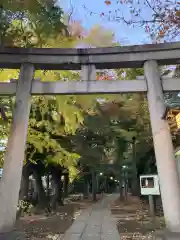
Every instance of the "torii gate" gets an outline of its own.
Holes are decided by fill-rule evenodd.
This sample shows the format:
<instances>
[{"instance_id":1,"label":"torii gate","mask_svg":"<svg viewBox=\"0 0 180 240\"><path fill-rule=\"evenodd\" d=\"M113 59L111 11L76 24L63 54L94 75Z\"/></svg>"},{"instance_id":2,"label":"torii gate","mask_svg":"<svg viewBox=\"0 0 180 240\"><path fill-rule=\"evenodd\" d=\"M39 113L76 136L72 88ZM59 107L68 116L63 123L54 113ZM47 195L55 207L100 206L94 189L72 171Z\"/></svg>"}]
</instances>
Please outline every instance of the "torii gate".
<instances>
[{"instance_id":1,"label":"torii gate","mask_svg":"<svg viewBox=\"0 0 180 240\"><path fill-rule=\"evenodd\" d=\"M160 79L158 64L162 65L167 64L176 64L180 63L180 43L167 43L163 44L156 44L135 46L83 49L35 49L13 48L0 48L0 68L20 68L19 82L0 83L0 95L16 95L16 104L5 158L3 174L0 187L0 232L12 230L16 217L16 208L18 200L25 148L28 123L31 101L31 95L86 94L107 93L147 92L156 159L160 181L162 201L167 228L172 232L180 232L180 186L174 158L174 151L170 131L167 122L162 119L165 110L165 106L163 96L163 91L175 91L180 90L180 79ZM96 69L133 68L144 67L145 75L144 79L131 81L96 81ZM35 69L52 70L81 70L81 81L57 82L42 82L33 80L33 77Z\"/></svg>"}]
</instances>

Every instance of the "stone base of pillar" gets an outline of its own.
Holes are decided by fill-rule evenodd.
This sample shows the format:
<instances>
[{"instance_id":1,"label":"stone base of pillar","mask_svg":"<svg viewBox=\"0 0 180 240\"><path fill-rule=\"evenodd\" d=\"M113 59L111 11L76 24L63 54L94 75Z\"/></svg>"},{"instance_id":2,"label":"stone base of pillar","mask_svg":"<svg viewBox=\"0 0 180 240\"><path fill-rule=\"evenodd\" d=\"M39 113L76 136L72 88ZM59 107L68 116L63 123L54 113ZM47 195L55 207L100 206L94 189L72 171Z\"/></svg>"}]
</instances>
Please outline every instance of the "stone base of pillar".
<instances>
[{"instance_id":1,"label":"stone base of pillar","mask_svg":"<svg viewBox=\"0 0 180 240\"><path fill-rule=\"evenodd\" d=\"M12 232L0 233L0 240L25 240L26 238L25 239L25 234L21 232L15 231L10 231Z\"/></svg>"},{"instance_id":2,"label":"stone base of pillar","mask_svg":"<svg viewBox=\"0 0 180 240\"><path fill-rule=\"evenodd\" d=\"M164 230L155 232L154 237L153 239L156 240L180 240L180 232L171 232L167 230L162 231Z\"/></svg>"}]
</instances>

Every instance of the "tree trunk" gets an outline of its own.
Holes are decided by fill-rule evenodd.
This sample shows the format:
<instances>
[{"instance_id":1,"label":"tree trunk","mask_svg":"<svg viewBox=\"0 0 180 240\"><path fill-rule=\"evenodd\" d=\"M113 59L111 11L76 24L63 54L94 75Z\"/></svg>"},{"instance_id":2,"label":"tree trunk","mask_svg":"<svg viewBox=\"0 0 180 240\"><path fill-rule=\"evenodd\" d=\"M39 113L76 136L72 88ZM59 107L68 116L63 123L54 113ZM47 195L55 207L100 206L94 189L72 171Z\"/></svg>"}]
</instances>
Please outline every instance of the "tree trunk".
<instances>
[{"instance_id":1,"label":"tree trunk","mask_svg":"<svg viewBox=\"0 0 180 240\"><path fill-rule=\"evenodd\" d=\"M127 181L125 181L124 188L124 198L126 202L128 197L127 192Z\"/></svg>"},{"instance_id":2,"label":"tree trunk","mask_svg":"<svg viewBox=\"0 0 180 240\"><path fill-rule=\"evenodd\" d=\"M27 168L24 168L22 174L21 180L21 184L19 194L19 200L28 201L29 199L28 200L29 186L29 175L28 171L24 170ZM22 216L24 210L23 209L20 203L18 210L16 214L16 219L17 219L21 216Z\"/></svg>"},{"instance_id":3,"label":"tree trunk","mask_svg":"<svg viewBox=\"0 0 180 240\"><path fill-rule=\"evenodd\" d=\"M99 193L100 191L100 182L99 177L100 176L96 175L96 192Z\"/></svg>"},{"instance_id":4,"label":"tree trunk","mask_svg":"<svg viewBox=\"0 0 180 240\"><path fill-rule=\"evenodd\" d=\"M136 157L136 145L135 140L132 144L132 150L133 158L132 165L133 173L132 180L133 178L132 185L132 195L135 196L140 196L140 190L138 178L137 173Z\"/></svg>"},{"instance_id":5,"label":"tree trunk","mask_svg":"<svg viewBox=\"0 0 180 240\"><path fill-rule=\"evenodd\" d=\"M65 205L64 204L63 189L63 183L60 177L60 186L59 193L58 204L61 206Z\"/></svg>"},{"instance_id":6,"label":"tree trunk","mask_svg":"<svg viewBox=\"0 0 180 240\"><path fill-rule=\"evenodd\" d=\"M96 201L96 174L94 170L92 172L92 197L93 201Z\"/></svg>"},{"instance_id":7,"label":"tree trunk","mask_svg":"<svg viewBox=\"0 0 180 240\"><path fill-rule=\"evenodd\" d=\"M108 185L108 179L106 175L105 180L105 192L108 193L108 188L109 190Z\"/></svg>"},{"instance_id":8,"label":"tree trunk","mask_svg":"<svg viewBox=\"0 0 180 240\"><path fill-rule=\"evenodd\" d=\"M138 196L139 198L140 194L140 188L138 184L137 177L133 177L131 185L131 191L133 196Z\"/></svg>"},{"instance_id":9,"label":"tree trunk","mask_svg":"<svg viewBox=\"0 0 180 240\"><path fill-rule=\"evenodd\" d=\"M26 200L28 199L29 187L29 180L30 172L28 166L29 166L28 164L23 167L23 168L21 180L21 183L19 195L19 200Z\"/></svg>"},{"instance_id":10,"label":"tree trunk","mask_svg":"<svg viewBox=\"0 0 180 240\"><path fill-rule=\"evenodd\" d=\"M47 192L47 198L49 202L50 194L50 183L49 174L48 172L46 180L47 190L46 188Z\"/></svg>"},{"instance_id":11,"label":"tree trunk","mask_svg":"<svg viewBox=\"0 0 180 240\"><path fill-rule=\"evenodd\" d=\"M121 174L122 174L120 171L119 176L119 188L120 200L123 201L124 199L123 190L122 183L122 179Z\"/></svg>"},{"instance_id":12,"label":"tree trunk","mask_svg":"<svg viewBox=\"0 0 180 240\"><path fill-rule=\"evenodd\" d=\"M68 196L68 192L69 178L69 174L64 174L64 182L63 186L64 190L64 198Z\"/></svg>"},{"instance_id":13,"label":"tree trunk","mask_svg":"<svg viewBox=\"0 0 180 240\"><path fill-rule=\"evenodd\" d=\"M53 171L52 174L52 178L53 184L54 194L52 198L51 205L51 206L54 211L57 207L57 205L63 205L62 187L61 174L57 173L59 172Z\"/></svg>"},{"instance_id":14,"label":"tree trunk","mask_svg":"<svg viewBox=\"0 0 180 240\"><path fill-rule=\"evenodd\" d=\"M84 186L83 197L84 199L88 199L89 195L89 183L87 179L86 178L85 176L84 178Z\"/></svg>"},{"instance_id":15,"label":"tree trunk","mask_svg":"<svg viewBox=\"0 0 180 240\"><path fill-rule=\"evenodd\" d=\"M36 181L37 180L33 179L31 182L31 189L32 197L31 195L32 199L31 200L33 205L37 205L38 201L38 193ZM33 177L34 178L34 174Z\"/></svg>"},{"instance_id":16,"label":"tree trunk","mask_svg":"<svg viewBox=\"0 0 180 240\"><path fill-rule=\"evenodd\" d=\"M28 199L29 185L29 175L27 174L23 174L21 180L21 184L19 196L19 200L26 200Z\"/></svg>"},{"instance_id":17,"label":"tree trunk","mask_svg":"<svg viewBox=\"0 0 180 240\"><path fill-rule=\"evenodd\" d=\"M37 209L46 209L44 208L48 207L48 203L47 198L42 182L42 178L40 174L36 171L34 171L33 175L35 179L35 182L38 195L38 200Z\"/></svg>"}]
</instances>

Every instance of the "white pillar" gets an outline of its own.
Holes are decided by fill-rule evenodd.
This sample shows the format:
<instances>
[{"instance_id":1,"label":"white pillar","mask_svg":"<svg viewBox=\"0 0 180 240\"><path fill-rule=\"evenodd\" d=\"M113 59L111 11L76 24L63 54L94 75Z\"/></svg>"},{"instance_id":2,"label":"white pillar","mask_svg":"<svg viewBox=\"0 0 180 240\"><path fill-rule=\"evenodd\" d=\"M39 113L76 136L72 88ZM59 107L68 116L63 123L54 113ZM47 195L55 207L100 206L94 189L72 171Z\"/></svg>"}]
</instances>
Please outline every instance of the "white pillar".
<instances>
[{"instance_id":1,"label":"white pillar","mask_svg":"<svg viewBox=\"0 0 180 240\"><path fill-rule=\"evenodd\" d=\"M82 82L83 81L96 80L96 67L93 65L82 65L81 70L81 75L80 73L81 77Z\"/></svg>"},{"instance_id":2,"label":"white pillar","mask_svg":"<svg viewBox=\"0 0 180 240\"><path fill-rule=\"evenodd\" d=\"M161 118L163 115L165 108L161 83L158 65L156 61L152 60L148 60L144 65L145 76L147 81L148 89L148 93L147 93L152 130L154 145L155 152L157 164L158 173L160 181L160 185L162 201L164 211L164 215L167 227L169 231L174 232L180 232L180 189L176 167L174 151L170 132L169 127L167 122Z\"/></svg>"},{"instance_id":3,"label":"white pillar","mask_svg":"<svg viewBox=\"0 0 180 240\"><path fill-rule=\"evenodd\" d=\"M6 152L5 157L3 169L3 174L2 178L0 182L0 232L11 231L14 225L16 219L16 215L17 207L19 196L20 185L22 173L23 162L25 158L25 151L26 139L28 127L28 122L31 102L31 87L32 81L34 74L34 67L30 64L26 63L22 65L19 78L17 85L16 96L16 101L12 124L10 133Z\"/></svg>"}]
</instances>

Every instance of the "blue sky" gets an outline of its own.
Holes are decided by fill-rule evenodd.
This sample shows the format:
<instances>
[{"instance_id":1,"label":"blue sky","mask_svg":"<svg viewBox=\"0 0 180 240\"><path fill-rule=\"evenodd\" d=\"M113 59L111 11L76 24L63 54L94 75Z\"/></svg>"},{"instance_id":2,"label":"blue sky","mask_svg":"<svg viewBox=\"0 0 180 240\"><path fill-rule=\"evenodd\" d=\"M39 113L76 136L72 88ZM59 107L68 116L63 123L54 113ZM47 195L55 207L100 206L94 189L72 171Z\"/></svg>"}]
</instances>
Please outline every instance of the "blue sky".
<instances>
[{"instance_id":1,"label":"blue sky","mask_svg":"<svg viewBox=\"0 0 180 240\"><path fill-rule=\"evenodd\" d=\"M149 37L147 33L145 33L145 31L143 27L134 27L134 28L122 23L108 21L108 19L103 19L98 15L102 12L108 13L110 11L114 13L115 13L115 9L119 7L124 17L131 19L130 11L128 6L124 6L119 5L117 6L116 2L112 3L109 7L105 5L104 0L60 0L60 4L63 8L66 11L70 10L71 6L73 6L74 10L73 18L81 21L83 26L87 29L91 28L92 26L96 24L101 25L110 29L114 31L116 39L122 44L124 45L139 44L143 44L151 42ZM145 17L151 17L151 13L149 9L144 6L142 8L143 10L142 15ZM85 10L83 7L84 4L88 10ZM90 15L91 10L93 13L90 17Z\"/></svg>"}]
</instances>

